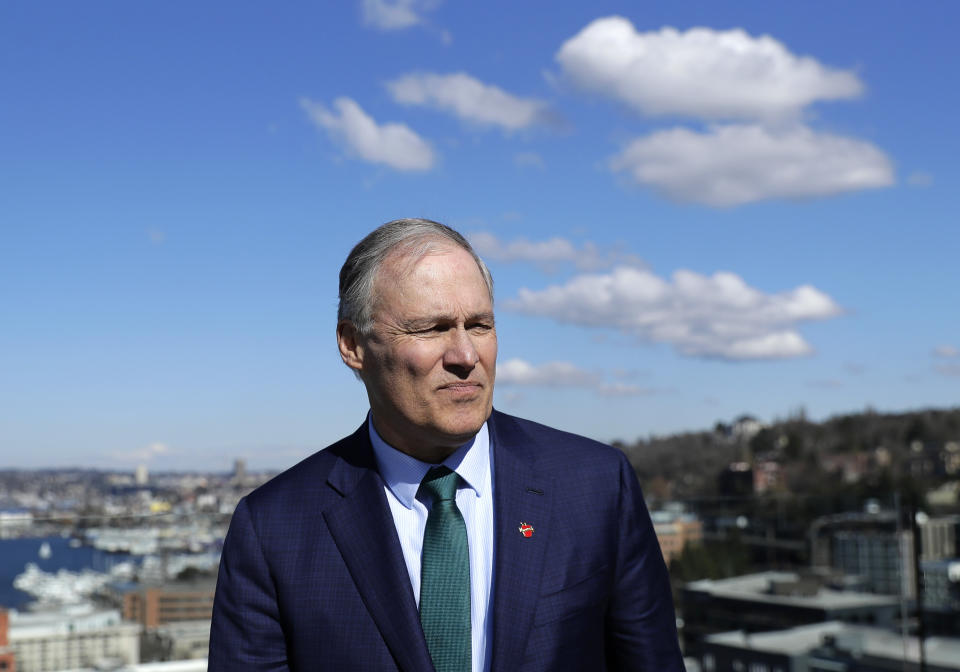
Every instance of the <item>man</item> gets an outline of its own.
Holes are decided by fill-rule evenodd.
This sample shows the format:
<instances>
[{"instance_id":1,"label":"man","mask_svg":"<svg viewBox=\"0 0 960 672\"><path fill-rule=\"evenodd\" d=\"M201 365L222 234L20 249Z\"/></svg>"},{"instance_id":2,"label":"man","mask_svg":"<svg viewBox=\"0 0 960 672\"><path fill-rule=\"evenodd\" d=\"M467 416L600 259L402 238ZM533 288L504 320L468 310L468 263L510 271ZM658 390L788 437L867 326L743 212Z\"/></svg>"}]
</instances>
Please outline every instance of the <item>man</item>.
<instances>
[{"instance_id":1,"label":"man","mask_svg":"<svg viewBox=\"0 0 960 672\"><path fill-rule=\"evenodd\" d=\"M460 672L643 670L654 672L684 670L676 635L669 581L635 475L619 450L492 410L497 345L491 274L460 233L435 222L413 219L386 223L356 245L341 270L337 338L341 357L367 387L370 415L354 434L317 453L250 494L237 507L223 550L211 631L209 670L384 670Z\"/></svg>"}]
</instances>

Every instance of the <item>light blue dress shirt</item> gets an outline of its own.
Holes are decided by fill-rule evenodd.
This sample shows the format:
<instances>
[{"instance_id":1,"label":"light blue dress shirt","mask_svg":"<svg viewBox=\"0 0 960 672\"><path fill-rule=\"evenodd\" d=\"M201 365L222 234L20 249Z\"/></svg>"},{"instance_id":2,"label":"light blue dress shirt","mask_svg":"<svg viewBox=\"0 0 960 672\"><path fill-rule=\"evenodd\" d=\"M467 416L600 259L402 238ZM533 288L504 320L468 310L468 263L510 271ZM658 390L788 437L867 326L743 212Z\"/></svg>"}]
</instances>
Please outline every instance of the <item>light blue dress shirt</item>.
<instances>
[{"instance_id":1,"label":"light blue dress shirt","mask_svg":"<svg viewBox=\"0 0 960 672\"><path fill-rule=\"evenodd\" d=\"M471 602L472 672L489 672L490 658L487 647L492 637L493 531L492 448L486 422L473 439L459 448L441 463L461 476L462 482L455 497L466 526L470 564ZM417 494L422 479L433 465L416 459L389 446L379 435L373 425L372 417L368 415L368 429L380 474L385 483L385 493L397 532L414 595L419 606L422 543L430 502L418 499Z\"/></svg>"}]
</instances>

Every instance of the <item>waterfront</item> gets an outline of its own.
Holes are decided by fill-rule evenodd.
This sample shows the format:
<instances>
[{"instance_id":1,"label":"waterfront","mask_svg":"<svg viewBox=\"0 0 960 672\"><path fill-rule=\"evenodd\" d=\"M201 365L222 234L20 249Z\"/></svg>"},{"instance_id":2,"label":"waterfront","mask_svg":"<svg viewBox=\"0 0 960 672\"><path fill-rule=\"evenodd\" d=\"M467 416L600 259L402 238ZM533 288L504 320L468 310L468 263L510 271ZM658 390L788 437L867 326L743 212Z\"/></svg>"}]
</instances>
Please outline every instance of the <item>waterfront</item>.
<instances>
[{"instance_id":1,"label":"waterfront","mask_svg":"<svg viewBox=\"0 0 960 672\"><path fill-rule=\"evenodd\" d=\"M54 536L49 537L6 539L0 540L0 607L9 608L21 608L32 599L30 595L13 587L14 578L23 572L28 563L33 563L45 572L54 573L61 569L65 569L76 572L87 568L106 573L115 564L129 560L130 555L109 553L87 546L71 547L69 537ZM40 551L44 543L49 544L50 554L46 557L42 557Z\"/></svg>"}]
</instances>

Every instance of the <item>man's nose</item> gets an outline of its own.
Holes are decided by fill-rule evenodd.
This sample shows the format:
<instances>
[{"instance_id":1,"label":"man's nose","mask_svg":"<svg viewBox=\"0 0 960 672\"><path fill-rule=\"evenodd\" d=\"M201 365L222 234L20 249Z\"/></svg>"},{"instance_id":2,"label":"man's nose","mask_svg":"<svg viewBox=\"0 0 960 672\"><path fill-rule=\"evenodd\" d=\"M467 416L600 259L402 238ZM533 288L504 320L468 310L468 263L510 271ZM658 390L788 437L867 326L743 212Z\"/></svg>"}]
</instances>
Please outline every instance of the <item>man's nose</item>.
<instances>
[{"instance_id":1,"label":"man's nose","mask_svg":"<svg viewBox=\"0 0 960 672\"><path fill-rule=\"evenodd\" d=\"M477 364L479 357L477 350L467 330L462 327L449 330L450 338L444 357L444 365L451 367L459 367L470 370Z\"/></svg>"}]
</instances>

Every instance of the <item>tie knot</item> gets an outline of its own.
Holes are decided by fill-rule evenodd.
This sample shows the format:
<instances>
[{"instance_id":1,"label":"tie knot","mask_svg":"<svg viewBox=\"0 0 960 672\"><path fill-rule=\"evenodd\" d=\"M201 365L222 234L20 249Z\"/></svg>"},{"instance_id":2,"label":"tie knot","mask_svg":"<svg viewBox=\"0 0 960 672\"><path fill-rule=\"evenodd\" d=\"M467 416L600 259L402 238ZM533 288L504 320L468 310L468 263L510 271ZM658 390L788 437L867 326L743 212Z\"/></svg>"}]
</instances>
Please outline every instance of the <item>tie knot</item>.
<instances>
[{"instance_id":1,"label":"tie knot","mask_svg":"<svg viewBox=\"0 0 960 672\"><path fill-rule=\"evenodd\" d=\"M431 468L425 476L421 483L420 490L430 494L435 502L440 501L448 501L455 500L459 477L456 473L444 466Z\"/></svg>"}]
</instances>

